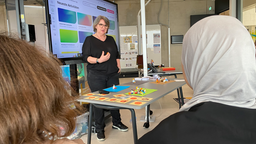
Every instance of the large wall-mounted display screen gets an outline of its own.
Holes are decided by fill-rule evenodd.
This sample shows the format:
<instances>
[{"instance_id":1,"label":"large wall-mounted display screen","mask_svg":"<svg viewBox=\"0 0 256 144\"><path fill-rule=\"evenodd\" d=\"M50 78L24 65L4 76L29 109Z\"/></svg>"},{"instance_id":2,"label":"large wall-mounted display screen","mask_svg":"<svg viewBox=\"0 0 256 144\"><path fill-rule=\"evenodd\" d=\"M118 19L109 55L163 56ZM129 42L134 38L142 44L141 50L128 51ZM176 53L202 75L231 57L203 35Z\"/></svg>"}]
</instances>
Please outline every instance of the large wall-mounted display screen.
<instances>
[{"instance_id":1,"label":"large wall-mounted display screen","mask_svg":"<svg viewBox=\"0 0 256 144\"><path fill-rule=\"evenodd\" d=\"M50 45L52 53L61 59L64 58L73 58L82 56L82 46L84 41L87 36L94 34L93 27L93 23L97 16L102 15L107 17L110 21L110 25L107 36L108 35L112 36L116 41L118 48L119 46L119 36L117 4L108 1L102 0L48 0L48 5L47 7L48 15L49 13L47 22L49 22L48 26L50 27L50 32L49 30L51 43Z\"/></svg>"}]
</instances>

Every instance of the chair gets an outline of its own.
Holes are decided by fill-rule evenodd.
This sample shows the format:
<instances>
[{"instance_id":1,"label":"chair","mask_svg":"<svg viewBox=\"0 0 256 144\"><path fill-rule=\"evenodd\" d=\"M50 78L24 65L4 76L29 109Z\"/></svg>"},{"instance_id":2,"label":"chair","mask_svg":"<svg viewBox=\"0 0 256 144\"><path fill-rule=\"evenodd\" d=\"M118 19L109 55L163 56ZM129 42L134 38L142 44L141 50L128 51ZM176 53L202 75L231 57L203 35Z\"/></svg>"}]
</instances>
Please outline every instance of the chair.
<instances>
[{"instance_id":1,"label":"chair","mask_svg":"<svg viewBox=\"0 0 256 144\"><path fill-rule=\"evenodd\" d=\"M137 55L137 59L136 64L138 65L138 69L143 69L143 55Z\"/></svg>"},{"instance_id":2,"label":"chair","mask_svg":"<svg viewBox=\"0 0 256 144\"><path fill-rule=\"evenodd\" d=\"M142 72L141 72L143 68L143 55L137 55L137 59L136 63L138 66L138 73L139 77L142 77Z\"/></svg>"}]
</instances>

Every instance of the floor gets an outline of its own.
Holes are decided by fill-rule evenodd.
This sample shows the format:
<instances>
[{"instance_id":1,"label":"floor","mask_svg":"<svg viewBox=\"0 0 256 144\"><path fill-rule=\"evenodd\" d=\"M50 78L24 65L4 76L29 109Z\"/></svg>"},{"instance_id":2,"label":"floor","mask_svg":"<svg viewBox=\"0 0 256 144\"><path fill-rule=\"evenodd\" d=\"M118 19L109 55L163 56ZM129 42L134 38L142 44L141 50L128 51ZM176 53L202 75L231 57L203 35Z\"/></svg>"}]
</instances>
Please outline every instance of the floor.
<instances>
[{"instance_id":1,"label":"floor","mask_svg":"<svg viewBox=\"0 0 256 144\"><path fill-rule=\"evenodd\" d=\"M146 129L147 128L143 128L143 124L145 123L140 120L144 115L145 117L145 109L143 109L135 110L136 116L137 125L138 137L139 138L154 128L160 122L167 117L173 114L174 113L178 112L178 103L173 100L173 98L177 98L177 93L178 92L174 91L164 97L151 104L150 107L153 112L153 116L155 117L155 121L150 123L150 127ZM113 129L112 130L112 126L111 117L110 119L106 121L105 134L106 138L105 141L98 141L96 135L97 134L92 134L91 143L94 144L131 144L134 142L133 137L132 125L131 120L131 114L129 110L120 110L122 121L125 125L129 127L129 131L127 132L123 132ZM193 91L186 85L184 85L183 88L183 93L184 97L190 97L193 95ZM120 78L120 83L123 84L121 83L131 82L133 78ZM87 142L87 135L85 135L81 137L83 140ZM183 78L182 74L178 75L177 74L178 78ZM172 78L174 77L169 77Z\"/></svg>"}]
</instances>

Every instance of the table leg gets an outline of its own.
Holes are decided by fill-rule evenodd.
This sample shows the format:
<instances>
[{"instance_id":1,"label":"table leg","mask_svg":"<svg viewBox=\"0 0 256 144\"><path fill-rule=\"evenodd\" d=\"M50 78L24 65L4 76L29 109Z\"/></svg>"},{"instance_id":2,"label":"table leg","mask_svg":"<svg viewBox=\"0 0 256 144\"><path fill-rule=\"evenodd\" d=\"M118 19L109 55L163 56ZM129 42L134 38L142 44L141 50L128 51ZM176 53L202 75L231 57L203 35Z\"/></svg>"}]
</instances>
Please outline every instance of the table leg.
<instances>
[{"instance_id":1,"label":"table leg","mask_svg":"<svg viewBox=\"0 0 256 144\"><path fill-rule=\"evenodd\" d=\"M180 92L178 88L177 91L177 92L179 104L179 107L180 109L183 104L180 102L183 101L183 97L181 100L180 96ZM177 76L178 75L174 74L174 77L177 78Z\"/></svg>"},{"instance_id":2,"label":"table leg","mask_svg":"<svg viewBox=\"0 0 256 144\"><path fill-rule=\"evenodd\" d=\"M88 129L88 133L87 144L91 144L91 138L92 124L92 118L93 108L93 104L90 104L89 111L89 120Z\"/></svg>"},{"instance_id":3,"label":"table leg","mask_svg":"<svg viewBox=\"0 0 256 144\"><path fill-rule=\"evenodd\" d=\"M138 76L141 77L141 72L139 68L138 72Z\"/></svg>"},{"instance_id":4,"label":"table leg","mask_svg":"<svg viewBox=\"0 0 256 144\"><path fill-rule=\"evenodd\" d=\"M135 113L134 109L129 109L131 112L132 119L133 133L134 140L134 144L136 144L136 143L138 139L137 132L136 119Z\"/></svg>"},{"instance_id":5,"label":"table leg","mask_svg":"<svg viewBox=\"0 0 256 144\"><path fill-rule=\"evenodd\" d=\"M182 99L180 97L180 92L178 87L177 92L179 103L179 108L180 108L182 104L181 103Z\"/></svg>"},{"instance_id":6,"label":"table leg","mask_svg":"<svg viewBox=\"0 0 256 144\"><path fill-rule=\"evenodd\" d=\"M177 78L177 76L178 75L174 74L174 77Z\"/></svg>"},{"instance_id":7,"label":"table leg","mask_svg":"<svg viewBox=\"0 0 256 144\"><path fill-rule=\"evenodd\" d=\"M148 128L150 126L149 122L150 116L150 105L147 105L146 108L146 121L143 126L144 128Z\"/></svg>"},{"instance_id":8,"label":"table leg","mask_svg":"<svg viewBox=\"0 0 256 144\"><path fill-rule=\"evenodd\" d=\"M150 105L147 105L147 121L149 124L150 114Z\"/></svg>"},{"instance_id":9,"label":"table leg","mask_svg":"<svg viewBox=\"0 0 256 144\"><path fill-rule=\"evenodd\" d=\"M180 109L182 105L181 98L179 92L180 92L180 88L177 88L177 92L179 105L179 109Z\"/></svg>"},{"instance_id":10,"label":"table leg","mask_svg":"<svg viewBox=\"0 0 256 144\"><path fill-rule=\"evenodd\" d=\"M179 88L180 92L180 93L182 105L184 105L184 101L183 94L182 87Z\"/></svg>"}]
</instances>

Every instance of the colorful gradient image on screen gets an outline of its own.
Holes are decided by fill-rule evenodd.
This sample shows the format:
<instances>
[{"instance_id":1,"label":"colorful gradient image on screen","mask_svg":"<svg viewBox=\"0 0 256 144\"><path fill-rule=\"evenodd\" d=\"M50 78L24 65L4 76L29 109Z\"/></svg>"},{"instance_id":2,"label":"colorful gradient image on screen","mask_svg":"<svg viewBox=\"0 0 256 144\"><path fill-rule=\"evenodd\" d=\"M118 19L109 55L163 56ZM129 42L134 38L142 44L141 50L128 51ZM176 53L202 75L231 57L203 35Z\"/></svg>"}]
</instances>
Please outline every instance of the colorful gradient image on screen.
<instances>
[{"instance_id":1,"label":"colorful gradient image on screen","mask_svg":"<svg viewBox=\"0 0 256 144\"><path fill-rule=\"evenodd\" d=\"M112 36L116 42L116 36L114 35L107 34L108 36Z\"/></svg>"},{"instance_id":2,"label":"colorful gradient image on screen","mask_svg":"<svg viewBox=\"0 0 256 144\"><path fill-rule=\"evenodd\" d=\"M115 21L109 20L110 21L110 25L109 29L114 30L115 30Z\"/></svg>"},{"instance_id":3,"label":"colorful gradient image on screen","mask_svg":"<svg viewBox=\"0 0 256 144\"><path fill-rule=\"evenodd\" d=\"M97 17L95 16L93 16L93 23Z\"/></svg>"},{"instance_id":4,"label":"colorful gradient image on screen","mask_svg":"<svg viewBox=\"0 0 256 144\"><path fill-rule=\"evenodd\" d=\"M84 43L84 39L85 40L87 36L89 36L93 34L92 32L87 32L79 31L79 41L80 43Z\"/></svg>"},{"instance_id":5,"label":"colorful gradient image on screen","mask_svg":"<svg viewBox=\"0 0 256 144\"><path fill-rule=\"evenodd\" d=\"M70 30L60 29L60 41L63 43L77 43L78 41L78 32L73 30Z\"/></svg>"},{"instance_id":6,"label":"colorful gradient image on screen","mask_svg":"<svg viewBox=\"0 0 256 144\"><path fill-rule=\"evenodd\" d=\"M81 13L78 12L77 14L78 18L78 24L87 26L91 26L92 24L92 16L90 15L88 15Z\"/></svg>"},{"instance_id":7,"label":"colorful gradient image on screen","mask_svg":"<svg viewBox=\"0 0 256 144\"><path fill-rule=\"evenodd\" d=\"M75 24L76 22L76 12L64 9L58 8L58 13L59 21L62 22L70 23Z\"/></svg>"}]
</instances>

